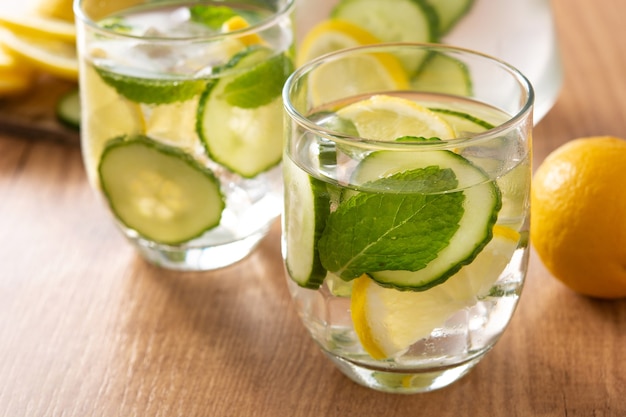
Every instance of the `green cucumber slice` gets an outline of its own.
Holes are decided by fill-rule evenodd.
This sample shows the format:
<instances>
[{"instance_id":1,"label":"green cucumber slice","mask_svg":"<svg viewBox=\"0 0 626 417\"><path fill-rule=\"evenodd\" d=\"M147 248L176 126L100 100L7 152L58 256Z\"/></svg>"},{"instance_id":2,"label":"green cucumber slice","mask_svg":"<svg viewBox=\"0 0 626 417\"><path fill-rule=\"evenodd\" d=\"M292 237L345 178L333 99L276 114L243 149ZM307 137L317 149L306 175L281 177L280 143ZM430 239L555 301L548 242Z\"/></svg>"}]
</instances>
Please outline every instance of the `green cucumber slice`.
<instances>
[{"instance_id":1,"label":"green cucumber slice","mask_svg":"<svg viewBox=\"0 0 626 417\"><path fill-rule=\"evenodd\" d=\"M322 265L319 258L318 241L324 229L330 208L330 196L326 189L325 183L310 176L288 158L284 158L283 169L285 185L285 210L283 219L285 232L286 256L285 262L288 273L292 280L302 287L316 289L320 287L326 275L326 270Z\"/></svg>"},{"instance_id":2,"label":"green cucumber slice","mask_svg":"<svg viewBox=\"0 0 626 417\"><path fill-rule=\"evenodd\" d=\"M113 139L107 143L101 157L98 169L101 188L115 216L125 225L147 239L158 243L172 245L184 243L219 225L222 212L225 205L219 182L212 172L180 149L159 143L144 136L137 136L128 139L122 138Z\"/></svg>"},{"instance_id":3,"label":"green cucumber slice","mask_svg":"<svg viewBox=\"0 0 626 417\"><path fill-rule=\"evenodd\" d=\"M283 84L293 68L290 58L285 54L274 55L274 51L266 47L253 46L238 54L220 71L225 75L209 85L201 97L198 108L196 130L207 152L211 159L245 178L251 178L274 167L281 161L282 153L282 101L280 96Z\"/></svg>"},{"instance_id":4,"label":"green cucumber slice","mask_svg":"<svg viewBox=\"0 0 626 417\"><path fill-rule=\"evenodd\" d=\"M484 120L467 113L459 111L443 108L432 108L431 106L430 110L436 113L450 124L453 128L457 138L469 133L479 133L494 128L494 125Z\"/></svg>"},{"instance_id":5,"label":"green cucumber slice","mask_svg":"<svg viewBox=\"0 0 626 417\"><path fill-rule=\"evenodd\" d=\"M418 91L432 92L462 96L472 96L472 82L470 73L466 64L455 58L442 53L431 53L425 61L411 81L411 86Z\"/></svg>"},{"instance_id":6,"label":"green cucumber slice","mask_svg":"<svg viewBox=\"0 0 626 417\"><path fill-rule=\"evenodd\" d=\"M436 42L438 33L438 15L426 0L341 0L331 12L331 17L349 21L361 27L371 33L382 42ZM426 55L424 54L419 56L415 55L399 57L405 68L409 73L414 73L421 65Z\"/></svg>"},{"instance_id":7,"label":"green cucumber slice","mask_svg":"<svg viewBox=\"0 0 626 417\"><path fill-rule=\"evenodd\" d=\"M439 17L439 32L440 36L447 34L452 28L471 8L475 0L427 0L436 11Z\"/></svg>"},{"instance_id":8,"label":"green cucumber slice","mask_svg":"<svg viewBox=\"0 0 626 417\"><path fill-rule=\"evenodd\" d=\"M81 110L79 93L78 89L73 89L62 95L57 102L55 112L59 121L68 126L76 129L80 128Z\"/></svg>"},{"instance_id":9,"label":"green cucumber slice","mask_svg":"<svg viewBox=\"0 0 626 417\"><path fill-rule=\"evenodd\" d=\"M379 270L367 272L369 276L383 286L405 290L422 291L444 282L464 265L469 264L492 238L492 230L501 206L501 194L495 183L479 168L463 157L453 152L443 150L424 152L398 152L382 151L374 152L361 162L354 173L352 183L365 183L406 171L431 167L453 170L458 182L456 192L464 194L463 213L458 223L458 228L446 245L437 253L435 258L427 263L425 267L417 270ZM411 187L420 188L420 184L412 184Z\"/></svg>"}]
</instances>

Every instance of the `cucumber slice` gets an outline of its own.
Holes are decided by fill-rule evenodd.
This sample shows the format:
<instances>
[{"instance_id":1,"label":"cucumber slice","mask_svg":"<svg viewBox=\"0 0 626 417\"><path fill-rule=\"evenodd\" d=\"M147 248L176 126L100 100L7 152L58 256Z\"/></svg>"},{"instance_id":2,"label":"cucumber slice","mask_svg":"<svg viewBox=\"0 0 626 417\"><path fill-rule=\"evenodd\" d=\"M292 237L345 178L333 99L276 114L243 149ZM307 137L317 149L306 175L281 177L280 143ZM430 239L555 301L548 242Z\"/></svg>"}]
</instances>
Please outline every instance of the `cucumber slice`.
<instances>
[{"instance_id":1,"label":"cucumber slice","mask_svg":"<svg viewBox=\"0 0 626 417\"><path fill-rule=\"evenodd\" d=\"M237 54L225 68L221 70L225 75L209 85L200 99L197 117L197 132L209 156L216 162L245 178L251 178L274 167L281 161L282 153L282 101L280 96L283 84L293 68L291 61L285 54L274 55L274 51L268 48L256 46Z\"/></svg>"},{"instance_id":2,"label":"cucumber slice","mask_svg":"<svg viewBox=\"0 0 626 417\"><path fill-rule=\"evenodd\" d=\"M128 139L120 138L114 139L107 143L101 157L98 169L101 187L115 216L125 225L147 239L159 243L173 245L186 242L201 235L219 224L225 204L218 180L211 171L179 149L156 142L144 136L138 136Z\"/></svg>"},{"instance_id":3,"label":"cucumber slice","mask_svg":"<svg viewBox=\"0 0 626 417\"><path fill-rule=\"evenodd\" d=\"M324 229L330 208L330 197L323 182L312 177L298 167L290 159L286 158L283 165L285 184L285 203L284 224L286 240L286 257L285 262L288 273L292 280L302 287L316 289L320 287L326 275L326 270L322 265L319 258L318 241Z\"/></svg>"},{"instance_id":4,"label":"cucumber slice","mask_svg":"<svg viewBox=\"0 0 626 417\"><path fill-rule=\"evenodd\" d=\"M411 86L415 89L421 91L432 92L462 96L472 96L472 82L470 73L466 64L457 59L445 54L439 53L431 53L411 81Z\"/></svg>"},{"instance_id":5,"label":"cucumber slice","mask_svg":"<svg viewBox=\"0 0 626 417\"><path fill-rule=\"evenodd\" d=\"M438 28L438 15L426 0L341 0L331 12L331 17L349 21L361 27L371 33L382 42L437 42ZM419 56L415 55L399 57L405 68L409 73L414 73L421 65L426 55L424 54Z\"/></svg>"},{"instance_id":6,"label":"cucumber slice","mask_svg":"<svg viewBox=\"0 0 626 417\"><path fill-rule=\"evenodd\" d=\"M479 133L494 128L494 125L486 121L464 112L442 108L430 108L428 109L438 114L452 126L455 132L457 138L469 133Z\"/></svg>"},{"instance_id":7,"label":"cucumber slice","mask_svg":"<svg viewBox=\"0 0 626 417\"><path fill-rule=\"evenodd\" d=\"M439 19L439 35L442 36L448 33L452 28L463 16L469 12L475 0L427 0L437 12Z\"/></svg>"},{"instance_id":8,"label":"cucumber slice","mask_svg":"<svg viewBox=\"0 0 626 417\"><path fill-rule=\"evenodd\" d=\"M81 110L79 93L78 89L73 89L60 97L56 105L56 110L55 108L56 115L59 121L68 126L77 129L80 127Z\"/></svg>"},{"instance_id":9,"label":"cucumber slice","mask_svg":"<svg viewBox=\"0 0 626 417\"><path fill-rule=\"evenodd\" d=\"M372 154L361 162L354 174L354 183L363 183L392 175L399 172L432 166L437 166L442 169L451 169L459 180L458 189L465 195L464 212L457 230L448 243L425 268L415 271L391 270L369 272L369 276L383 286L405 290L422 291L444 282L464 266L472 261L491 239L493 227L497 219L497 215L501 207L501 195L497 186L483 171L461 156L451 151L409 152L404 153L398 152L380 151Z\"/></svg>"}]
</instances>

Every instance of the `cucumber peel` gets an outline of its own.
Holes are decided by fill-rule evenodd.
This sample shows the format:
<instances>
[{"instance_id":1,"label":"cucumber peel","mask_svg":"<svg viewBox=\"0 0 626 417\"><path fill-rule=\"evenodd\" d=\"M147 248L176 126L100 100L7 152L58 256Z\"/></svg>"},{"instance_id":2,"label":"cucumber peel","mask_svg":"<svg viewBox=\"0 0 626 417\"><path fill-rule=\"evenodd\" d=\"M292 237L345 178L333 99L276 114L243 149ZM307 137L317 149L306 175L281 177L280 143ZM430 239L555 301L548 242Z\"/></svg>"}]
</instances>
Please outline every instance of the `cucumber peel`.
<instances>
[{"instance_id":1,"label":"cucumber peel","mask_svg":"<svg viewBox=\"0 0 626 417\"><path fill-rule=\"evenodd\" d=\"M219 225L225 204L218 180L212 172L180 149L157 142L144 136L136 136L130 138L122 137L111 140L106 145L101 157L98 169L101 189L117 219L127 227L136 231L141 237L161 244L174 245L183 243L200 236L209 230Z\"/></svg>"},{"instance_id":2,"label":"cucumber peel","mask_svg":"<svg viewBox=\"0 0 626 417\"><path fill-rule=\"evenodd\" d=\"M79 93L77 87L67 92L60 97L56 105L55 112L58 119L60 121L67 126L76 129L80 129L81 109Z\"/></svg>"},{"instance_id":3,"label":"cucumber peel","mask_svg":"<svg viewBox=\"0 0 626 417\"><path fill-rule=\"evenodd\" d=\"M330 209L330 197L323 182L310 176L299 168L290 160L285 160L283 165L285 184L285 207L284 218L286 254L285 263L288 273L292 280L302 287L316 289L322 284L326 275L326 270L321 263L319 256L318 241L324 229Z\"/></svg>"}]
</instances>

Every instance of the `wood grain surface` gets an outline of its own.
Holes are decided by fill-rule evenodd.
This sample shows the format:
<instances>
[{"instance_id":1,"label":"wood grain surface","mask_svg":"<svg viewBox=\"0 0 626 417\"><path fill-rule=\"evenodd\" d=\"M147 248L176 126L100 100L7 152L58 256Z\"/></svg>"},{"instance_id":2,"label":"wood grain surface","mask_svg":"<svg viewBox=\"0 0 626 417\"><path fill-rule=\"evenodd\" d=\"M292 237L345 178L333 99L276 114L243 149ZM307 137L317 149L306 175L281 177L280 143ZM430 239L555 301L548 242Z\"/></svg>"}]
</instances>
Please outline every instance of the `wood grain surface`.
<instances>
[{"instance_id":1,"label":"wood grain surface","mask_svg":"<svg viewBox=\"0 0 626 417\"><path fill-rule=\"evenodd\" d=\"M602 301L578 296L550 276L533 252L523 297L510 327L493 350L471 373L452 386L427 394L407 396L378 393L359 386L346 379L319 351L297 318L287 293L280 257L278 223L256 252L238 265L210 273L171 273L144 263L115 230L100 201L88 186L78 146L66 142L28 139L3 131L0 135L0 417L191 416L534 416L601 417L626 415L626 300ZM553 0L566 74L564 87L556 105L534 131L534 161L537 166L552 149L576 137L610 134L626 138L626 24L626 1Z\"/></svg>"}]
</instances>

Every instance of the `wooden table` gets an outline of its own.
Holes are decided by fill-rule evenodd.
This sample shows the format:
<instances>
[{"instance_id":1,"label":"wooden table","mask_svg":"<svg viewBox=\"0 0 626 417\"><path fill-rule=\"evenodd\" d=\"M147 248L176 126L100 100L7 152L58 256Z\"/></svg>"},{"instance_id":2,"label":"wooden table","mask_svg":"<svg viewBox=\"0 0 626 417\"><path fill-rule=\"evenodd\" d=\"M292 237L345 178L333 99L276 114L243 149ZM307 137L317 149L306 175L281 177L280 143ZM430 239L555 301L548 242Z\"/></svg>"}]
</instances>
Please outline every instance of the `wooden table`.
<instances>
[{"instance_id":1,"label":"wooden table","mask_svg":"<svg viewBox=\"0 0 626 417\"><path fill-rule=\"evenodd\" d=\"M410 396L383 394L357 386L341 375L316 347L297 318L288 298L280 258L278 224L254 254L236 266L215 272L186 274L163 271L143 262L115 230L104 209L87 185L78 146L46 140L31 140L4 134L0 135L0 417L35 416L397 416L626 416L626 301L599 301L577 296L550 276L533 252L524 295L510 327L492 352L468 375L454 385L432 393ZM575 137L609 134L626 137L626 24L626 1L555 0L554 4L566 74L563 91L553 111L536 127L534 147L535 165L557 146Z\"/></svg>"}]
</instances>

